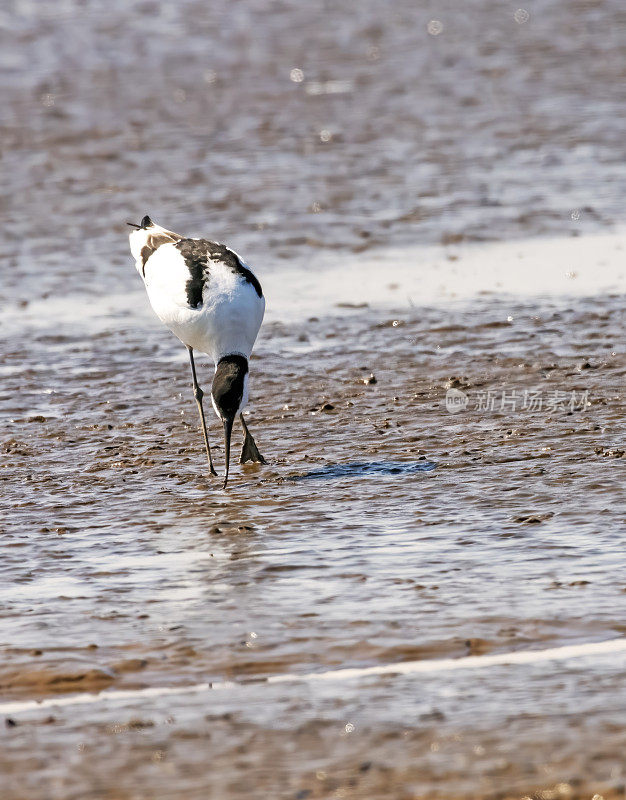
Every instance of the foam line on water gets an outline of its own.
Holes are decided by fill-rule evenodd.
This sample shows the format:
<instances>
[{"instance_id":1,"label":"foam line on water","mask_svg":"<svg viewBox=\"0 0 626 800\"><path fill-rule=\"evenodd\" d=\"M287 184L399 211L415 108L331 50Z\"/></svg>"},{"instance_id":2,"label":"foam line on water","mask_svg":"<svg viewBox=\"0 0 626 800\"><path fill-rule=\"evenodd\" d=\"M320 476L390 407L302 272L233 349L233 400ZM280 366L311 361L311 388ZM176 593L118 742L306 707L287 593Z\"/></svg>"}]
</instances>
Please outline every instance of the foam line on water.
<instances>
[{"instance_id":1,"label":"foam line on water","mask_svg":"<svg viewBox=\"0 0 626 800\"><path fill-rule=\"evenodd\" d=\"M412 661L362 668L349 668L297 676L287 675L269 676L267 683L276 683L289 682L295 679L310 681L346 680L353 678L382 675L405 675L502 666L531 664L554 660L566 660L585 656L602 655L622 652L626 652L626 637L602 642L565 646L535 651L521 651L498 654L445 659Z\"/></svg>"},{"instance_id":2,"label":"foam line on water","mask_svg":"<svg viewBox=\"0 0 626 800\"><path fill-rule=\"evenodd\" d=\"M306 682L339 681L371 676L424 674L458 670L534 664L551 661L568 660L582 657L601 656L626 652L626 637L616 639L537 650L518 651L498 654L445 659L412 661L361 668L349 668L301 674L291 673L273 675L263 679L253 679L236 682L232 681L206 682L191 685L121 690L105 690L96 694L90 693L75 694L37 700L15 701L0 703L0 714L15 714L26 711L138 699L147 699L233 689L254 684L272 684Z\"/></svg>"}]
</instances>

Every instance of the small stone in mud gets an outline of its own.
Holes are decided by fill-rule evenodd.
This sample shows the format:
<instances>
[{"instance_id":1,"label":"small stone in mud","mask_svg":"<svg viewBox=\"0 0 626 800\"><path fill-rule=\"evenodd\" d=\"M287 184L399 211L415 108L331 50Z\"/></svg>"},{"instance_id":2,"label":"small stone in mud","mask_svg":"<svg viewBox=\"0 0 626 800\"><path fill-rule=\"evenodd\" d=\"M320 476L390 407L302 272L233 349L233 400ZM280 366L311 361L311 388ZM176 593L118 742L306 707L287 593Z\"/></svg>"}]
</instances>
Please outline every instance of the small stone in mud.
<instances>
[{"instance_id":1,"label":"small stone in mud","mask_svg":"<svg viewBox=\"0 0 626 800\"><path fill-rule=\"evenodd\" d=\"M12 718L8 717L6 718L5 719L5 723L6 727L16 727L18 723Z\"/></svg>"},{"instance_id":2,"label":"small stone in mud","mask_svg":"<svg viewBox=\"0 0 626 800\"><path fill-rule=\"evenodd\" d=\"M451 376L443 383L443 388L448 389L455 388L453 389L468 388L470 385L467 378L463 377Z\"/></svg>"},{"instance_id":3,"label":"small stone in mud","mask_svg":"<svg viewBox=\"0 0 626 800\"><path fill-rule=\"evenodd\" d=\"M513 522L531 524L535 524L540 523L552 517L554 514L549 512L544 514L532 514L518 515L512 519Z\"/></svg>"},{"instance_id":4,"label":"small stone in mud","mask_svg":"<svg viewBox=\"0 0 626 800\"><path fill-rule=\"evenodd\" d=\"M622 458L626 455L626 451L621 449L615 448L604 448L600 446L594 448L594 452L599 455L612 458Z\"/></svg>"},{"instance_id":5,"label":"small stone in mud","mask_svg":"<svg viewBox=\"0 0 626 800\"><path fill-rule=\"evenodd\" d=\"M368 376L360 379L360 383L362 383L366 385L372 385L377 383L377 379L374 375L373 373Z\"/></svg>"},{"instance_id":6,"label":"small stone in mud","mask_svg":"<svg viewBox=\"0 0 626 800\"><path fill-rule=\"evenodd\" d=\"M2 444L1 448L4 453L11 454L26 456L32 455L28 447L22 443L14 439L9 439Z\"/></svg>"},{"instance_id":7,"label":"small stone in mud","mask_svg":"<svg viewBox=\"0 0 626 800\"><path fill-rule=\"evenodd\" d=\"M46 422L46 418L44 416L40 415L34 415L36 416L29 417L27 421L30 423L36 422L38 423L42 423Z\"/></svg>"},{"instance_id":8,"label":"small stone in mud","mask_svg":"<svg viewBox=\"0 0 626 800\"><path fill-rule=\"evenodd\" d=\"M330 411L334 410L335 407L332 403L326 402L320 408L321 411Z\"/></svg>"}]
</instances>

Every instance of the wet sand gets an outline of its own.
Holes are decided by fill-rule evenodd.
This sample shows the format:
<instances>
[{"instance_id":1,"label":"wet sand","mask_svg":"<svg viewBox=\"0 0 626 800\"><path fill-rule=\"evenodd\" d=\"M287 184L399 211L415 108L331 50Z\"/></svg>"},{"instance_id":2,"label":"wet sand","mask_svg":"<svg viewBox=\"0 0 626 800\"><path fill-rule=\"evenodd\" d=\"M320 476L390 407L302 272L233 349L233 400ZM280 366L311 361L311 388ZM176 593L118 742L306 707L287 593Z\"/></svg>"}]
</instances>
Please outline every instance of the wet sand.
<instances>
[{"instance_id":1,"label":"wet sand","mask_svg":"<svg viewBox=\"0 0 626 800\"><path fill-rule=\"evenodd\" d=\"M0 110L3 147L0 436L0 704L95 692L233 681L233 688L194 695L132 697L4 714L0 768L1 800L112 798L536 798L560 800L624 796L624 656L619 655L425 675L362 676L353 680L269 685L266 677L533 650L615 639L625 634L624 498L625 384L622 222L625 181L623 10L618 3L544 1L522 25L497 3L419 9L400 1L384 22L378 4L364 3L361 12L288 3L180 4L170 10L147 3L101 10L64 3L55 14L20 7L0 18L16 42L0 54L6 98ZM227 493L208 479L184 349L154 320L127 252L124 221L147 212L168 226L229 241L255 266L268 296L268 312L252 362L250 426L269 465L235 467ZM468 406L454 415L445 405L449 390ZM220 465L223 453L216 419L210 433ZM314 42L305 59L297 33L304 29ZM429 37L426 24L441 16L443 33ZM208 386L212 366L200 360L201 382Z\"/></svg>"},{"instance_id":2,"label":"wet sand","mask_svg":"<svg viewBox=\"0 0 626 800\"><path fill-rule=\"evenodd\" d=\"M622 634L626 575L623 570L624 359L613 348L625 314L619 297L601 296L572 301L481 297L468 304L419 307L335 309L333 316L265 325L254 360L250 424L271 463L266 467L237 467L226 494L206 479L200 437L182 349L148 318L130 319L84 345L73 323L57 324L57 334L37 334L29 352L34 383L54 352L59 382L47 380L48 395L29 394L30 416L13 417L13 436L4 442L3 495L13 512L4 520L2 698L25 699L104 689L176 685L428 659L504 652L613 638ZM5 730L4 772L14 796L38 797L53 764L57 797L295 796L396 797L512 796L565 783L554 797L584 797L590 790L620 797L624 740L619 715L625 661L617 658L536 668L495 668L468 675L368 679L325 687L241 687L235 692L98 704L94 707L28 712ZM523 396L524 390L589 397L583 408L479 410L474 400L480 392ZM460 387L470 399L467 411L450 415L444 404L448 388ZM15 340L3 363L18 365L25 354ZM22 376L16 369L3 399L15 398ZM136 392L137 362L146 366L145 381ZM29 772L29 794L19 795L24 774Z\"/></svg>"}]
</instances>

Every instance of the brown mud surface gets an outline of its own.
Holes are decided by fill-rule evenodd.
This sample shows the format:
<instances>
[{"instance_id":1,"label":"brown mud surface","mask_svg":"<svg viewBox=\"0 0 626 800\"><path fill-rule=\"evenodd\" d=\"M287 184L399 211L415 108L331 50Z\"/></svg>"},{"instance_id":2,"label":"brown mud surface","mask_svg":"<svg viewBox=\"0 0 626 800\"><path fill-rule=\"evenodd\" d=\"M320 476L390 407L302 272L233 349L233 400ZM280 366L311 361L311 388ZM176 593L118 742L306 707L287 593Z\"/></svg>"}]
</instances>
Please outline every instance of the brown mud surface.
<instances>
[{"instance_id":1,"label":"brown mud surface","mask_svg":"<svg viewBox=\"0 0 626 800\"><path fill-rule=\"evenodd\" d=\"M174 685L528 649L613 638L623 634L626 575L623 570L624 358L614 354L614 333L625 325L617 299L598 297L575 304L518 304L476 300L469 309L339 310L334 317L265 326L252 367L254 399L248 421L270 463L265 467L236 467L226 494L207 479L184 354L173 338L156 331L149 345L125 326L86 347L64 332L30 347L30 361L55 352L60 376L44 407L32 397L32 416L15 418L0 474L5 502L2 611L4 638L0 684L4 700L116 688ZM581 797L621 785L623 760L623 660L616 663L490 669L466 676L378 678L320 687L243 685L236 692L30 713L5 730L0 766L14 797L36 797L50 770L57 797L177 797L270 796L404 797L509 796L566 782L554 797ZM522 396L524 391L588 395L583 408L479 410L477 392ZM445 392L461 386L471 400L467 411L454 415L445 410ZM21 374L6 384L5 403L24 386ZM3 362L19 364L26 354L17 345ZM137 362L147 367L137 392Z\"/></svg>"},{"instance_id":2,"label":"brown mud surface","mask_svg":"<svg viewBox=\"0 0 626 800\"><path fill-rule=\"evenodd\" d=\"M232 680L234 687L192 695L121 697L79 705L2 713L0 756L0 800L228 800L237 798L578 799L625 796L624 656L426 674L278 684L260 680L271 676L548 648L618 638L626 633L624 292L594 291L543 297L535 284L515 296L500 290L454 299L457 286L446 272L447 301L432 303L419 292L434 264L420 258L417 243L443 243L450 263L465 268L460 242L577 236L610 229L622 220L626 182L626 63L622 55L626 15L622 1L536 0L526 17L502 2L414 3L339 5L264 0L174 3L61 1L55 5L16 3L0 12L2 101L0 389L0 705L95 692ZM227 493L208 478L184 350L152 317L128 253L124 222L146 214L175 229L225 240L251 261L268 292L268 314L252 361L249 424L269 464L234 468ZM344 270L380 255L380 292L329 303L301 290L319 270L320 298L328 298ZM400 245L415 268L411 288L398 282L390 252ZM445 408L448 389L465 393L469 407L454 415ZM215 418L210 431L220 467L223 453ZM208 389L212 367L199 358L201 382ZM444 27L436 36L426 30L433 18Z\"/></svg>"}]
</instances>

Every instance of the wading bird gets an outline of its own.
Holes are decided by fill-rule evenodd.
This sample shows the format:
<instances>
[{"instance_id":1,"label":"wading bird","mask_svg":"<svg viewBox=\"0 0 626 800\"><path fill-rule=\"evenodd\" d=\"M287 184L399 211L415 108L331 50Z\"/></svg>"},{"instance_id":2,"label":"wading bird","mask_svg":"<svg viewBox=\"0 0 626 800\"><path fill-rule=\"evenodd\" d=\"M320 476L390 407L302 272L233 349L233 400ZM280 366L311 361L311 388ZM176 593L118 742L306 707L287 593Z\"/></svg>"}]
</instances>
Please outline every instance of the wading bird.
<instances>
[{"instance_id":1,"label":"wading bird","mask_svg":"<svg viewBox=\"0 0 626 800\"><path fill-rule=\"evenodd\" d=\"M248 429L242 412L248 400L249 358L264 316L265 301L259 280L237 254L222 244L205 239L187 238L156 225L148 216L144 216L140 224L129 223L134 229L129 236L131 253L135 259L137 269L143 279L152 308L161 321L176 335L187 348L190 360L194 394L200 417L210 472L215 475L202 401L204 393L198 384L193 353L194 349L207 354L215 361L215 371L211 392L212 403L216 413L223 423L225 450L225 488L228 480L231 436L234 420L238 414L245 434L239 463L248 461L266 463Z\"/></svg>"}]
</instances>

